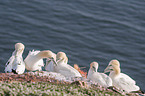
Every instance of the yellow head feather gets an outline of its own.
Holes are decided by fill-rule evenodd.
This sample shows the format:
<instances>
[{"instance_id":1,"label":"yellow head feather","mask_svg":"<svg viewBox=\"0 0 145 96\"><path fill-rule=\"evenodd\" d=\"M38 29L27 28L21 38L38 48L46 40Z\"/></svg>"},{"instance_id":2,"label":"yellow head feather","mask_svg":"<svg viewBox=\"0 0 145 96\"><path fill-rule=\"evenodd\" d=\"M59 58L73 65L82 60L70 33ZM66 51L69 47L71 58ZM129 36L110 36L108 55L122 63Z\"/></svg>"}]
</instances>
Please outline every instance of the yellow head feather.
<instances>
[{"instance_id":1,"label":"yellow head feather","mask_svg":"<svg viewBox=\"0 0 145 96\"><path fill-rule=\"evenodd\" d=\"M52 54L54 53L49 50L43 50L45 51L40 51L38 54L38 56L45 58L51 58L55 55Z\"/></svg>"},{"instance_id":2,"label":"yellow head feather","mask_svg":"<svg viewBox=\"0 0 145 96\"><path fill-rule=\"evenodd\" d=\"M24 51L25 46L21 43L16 43L15 46L15 50L23 49Z\"/></svg>"},{"instance_id":3,"label":"yellow head feather","mask_svg":"<svg viewBox=\"0 0 145 96\"><path fill-rule=\"evenodd\" d=\"M64 59L65 61L63 62L67 63L68 61L68 59L65 53L63 52L58 52L56 56L56 61L60 59Z\"/></svg>"}]
</instances>

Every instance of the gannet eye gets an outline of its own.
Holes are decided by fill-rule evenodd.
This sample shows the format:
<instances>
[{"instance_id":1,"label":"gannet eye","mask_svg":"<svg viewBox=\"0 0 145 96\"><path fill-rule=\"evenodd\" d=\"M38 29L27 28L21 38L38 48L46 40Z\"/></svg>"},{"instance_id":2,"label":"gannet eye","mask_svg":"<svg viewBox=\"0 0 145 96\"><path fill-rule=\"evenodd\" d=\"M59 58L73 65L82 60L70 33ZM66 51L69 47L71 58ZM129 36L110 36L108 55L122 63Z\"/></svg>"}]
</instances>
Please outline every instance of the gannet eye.
<instances>
[{"instance_id":1,"label":"gannet eye","mask_svg":"<svg viewBox=\"0 0 145 96\"><path fill-rule=\"evenodd\" d=\"M113 71L113 69L109 69L112 71Z\"/></svg>"},{"instance_id":2,"label":"gannet eye","mask_svg":"<svg viewBox=\"0 0 145 96\"><path fill-rule=\"evenodd\" d=\"M95 72L96 68L93 66L94 67L92 67Z\"/></svg>"}]
</instances>

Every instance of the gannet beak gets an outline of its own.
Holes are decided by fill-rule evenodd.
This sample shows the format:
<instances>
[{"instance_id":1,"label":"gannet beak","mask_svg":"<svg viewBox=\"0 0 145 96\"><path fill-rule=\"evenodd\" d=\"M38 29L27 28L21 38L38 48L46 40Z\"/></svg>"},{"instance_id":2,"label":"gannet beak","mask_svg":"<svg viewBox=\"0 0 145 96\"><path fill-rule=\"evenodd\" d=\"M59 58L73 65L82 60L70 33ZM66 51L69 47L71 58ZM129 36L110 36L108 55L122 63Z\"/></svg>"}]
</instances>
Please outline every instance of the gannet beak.
<instances>
[{"instance_id":1,"label":"gannet beak","mask_svg":"<svg viewBox=\"0 0 145 96\"><path fill-rule=\"evenodd\" d=\"M55 61L53 57L51 59L56 66L58 65L56 61Z\"/></svg>"},{"instance_id":2,"label":"gannet beak","mask_svg":"<svg viewBox=\"0 0 145 96\"><path fill-rule=\"evenodd\" d=\"M104 71L104 73L109 73L107 72L113 71L112 66L108 66Z\"/></svg>"},{"instance_id":3,"label":"gannet beak","mask_svg":"<svg viewBox=\"0 0 145 96\"><path fill-rule=\"evenodd\" d=\"M58 62L63 59L60 58L55 60L57 61L55 62Z\"/></svg>"},{"instance_id":4,"label":"gannet beak","mask_svg":"<svg viewBox=\"0 0 145 96\"><path fill-rule=\"evenodd\" d=\"M92 67L94 72L96 72L96 68L94 66Z\"/></svg>"},{"instance_id":5,"label":"gannet beak","mask_svg":"<svg viewBox=\"0 0 145 96\"><path fill-rule=\"evenodd\" d=\"M19 50L16 50L15 54L16 58L19 54Z\"/></svg>"},{"instance_id":6,"label":"gannet beak","mask_svg":"<svg viewBox=\"0 0 145 96\"><path fill-rule=\"evenodd\" d=\"M104 71L104 73L106 73L110 72L110 69L108 68L107 67Z\"/></svg>"},{"instance_id":7,"label":"gannet beak","mask_svg":"<svg viewBox=\"0 0 145 96\"><path fill-rule=\"evenodd\" d=\"M58 65L54 60L53 58L54 65L55 63L56 67Z\"/></svg>"}]
</instances>

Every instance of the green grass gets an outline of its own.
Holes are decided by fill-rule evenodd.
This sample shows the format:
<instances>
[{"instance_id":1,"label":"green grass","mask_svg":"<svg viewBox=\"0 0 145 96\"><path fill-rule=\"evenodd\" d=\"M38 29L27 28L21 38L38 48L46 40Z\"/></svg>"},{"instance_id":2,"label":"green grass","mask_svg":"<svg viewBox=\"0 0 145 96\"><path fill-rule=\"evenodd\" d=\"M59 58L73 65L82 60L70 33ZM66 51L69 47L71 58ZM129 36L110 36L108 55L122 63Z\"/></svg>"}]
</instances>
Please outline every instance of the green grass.
<instances>
[{"instance_id":1,"label":"green grass","mask_svg":"<svg viewBox=\"0 0 145 96\"><path fill-rule=\"evenodd\" d=\"M46 82L29 83L27 82L0 82L0 96L23 96L21 95L30 96L49 96L47 95L52 96L65 96L63 95L68 96L105 96L107 95L112 96L112 95L116 96L120 96L121 94L106 90L106 89L103 90L98 88L92 87L87 88L81 87L75 84L57 84Z\"/></svg>"}]
</instances>

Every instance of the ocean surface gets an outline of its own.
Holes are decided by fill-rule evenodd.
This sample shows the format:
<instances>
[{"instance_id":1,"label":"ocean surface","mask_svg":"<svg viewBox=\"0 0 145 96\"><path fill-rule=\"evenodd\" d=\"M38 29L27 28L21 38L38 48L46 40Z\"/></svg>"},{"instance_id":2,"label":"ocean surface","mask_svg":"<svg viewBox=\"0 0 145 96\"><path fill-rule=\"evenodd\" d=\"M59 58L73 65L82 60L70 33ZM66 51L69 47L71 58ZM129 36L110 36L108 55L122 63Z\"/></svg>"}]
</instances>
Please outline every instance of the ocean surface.
<instances>
[{"instance_id":1,"label":"ocean surface","mask_svg":"<svg viewBox=\"0 0 145 96\"><path fill-rule=\"evenodd\" d=\"M81 67L86 67L85 70L88 71L91 62L96 61L99 63L99 67L98 71L102 73L107 66L110 60L115 59L119 59L121 66L121 71L127 74L131 77L136 81L138 86L140 86L143 91L145 91L145 4L144 0L1 0L0 3L0 72L4 72L5 65L14 50L15 43L20 42L25 45L25 49L23 54L23 58L27 57L28 52L32 50L50 50L56 53L62 51L66 53L69 59L69 64L73 66L73 64L77 64Z\"/></svg>"}]
</instances>

